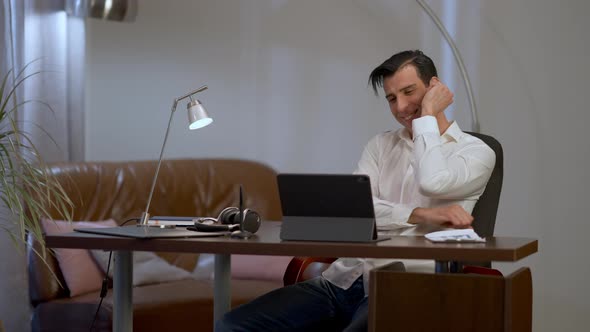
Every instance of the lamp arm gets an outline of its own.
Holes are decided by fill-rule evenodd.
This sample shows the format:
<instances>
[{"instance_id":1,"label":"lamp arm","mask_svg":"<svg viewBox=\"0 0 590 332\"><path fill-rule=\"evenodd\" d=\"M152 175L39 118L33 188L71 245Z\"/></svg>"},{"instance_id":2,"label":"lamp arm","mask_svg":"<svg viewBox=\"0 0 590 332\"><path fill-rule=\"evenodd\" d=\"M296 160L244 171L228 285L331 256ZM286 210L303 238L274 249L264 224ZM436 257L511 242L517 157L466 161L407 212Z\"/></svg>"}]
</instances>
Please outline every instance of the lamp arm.
<instances>
[{"instance_id":1,"label":"lamp arm","mask_svg":"<svg viewBox=\"0 0 590 332\"><path fill-rule=\"evenodd\" d=\"M460 53L456 45L441 21L431 8L426 3L424 0L415 0L424 10L435 24L451 48L465 85L471 109L472 121L472 131L476 132L480 131L477 109L469 77Z\"/></svg>"},{"instance_id":2,"label":"lamp arm","mask_svg":"<svg viewBox=\"0 0 590 332\"><path fill-rule=\"evenodd\" d=\"M152 183L145 212L142 213L139 224L141 226L146 226L150 217L149 213L148 213L154 191L159 172L161 164L164 151L166 145L173 116L177 106L179 99L175 99L172 106L169 120L165 135L164 141L161 149L159 159L154 177Z\"/></svg>"},{"instance_id":3,"label":"lamp arm","mask_svg":"<svg viewBox=\"0 0 590 332\"><path fill-rule=\"evenodd\" d=\"M188 97L203 91L208 89L208 87L207 85L203 85L195 90L188 93L183 96L179 97L175 99L175 102L179 102L179 101L184 99Z\"/></svg>"}]
</instances>

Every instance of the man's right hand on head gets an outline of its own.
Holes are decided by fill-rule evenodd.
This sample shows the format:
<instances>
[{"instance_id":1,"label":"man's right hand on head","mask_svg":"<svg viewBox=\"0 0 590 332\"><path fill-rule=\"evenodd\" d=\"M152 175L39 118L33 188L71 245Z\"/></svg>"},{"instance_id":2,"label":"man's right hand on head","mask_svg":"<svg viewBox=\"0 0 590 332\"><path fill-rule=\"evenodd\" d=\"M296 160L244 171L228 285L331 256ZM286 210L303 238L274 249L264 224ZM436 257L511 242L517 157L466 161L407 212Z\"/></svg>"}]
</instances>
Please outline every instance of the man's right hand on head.
<instances>
[{"instance_id":1,"label":"man's right hand on head","mask_svg":"<svg viewBox=\"0 0 590 332\"><path fill-rule=\"evenodd\" d=\"M422 100L421 107L421 116L430 115L436 117L439 113L444 111L447 107L453 103L454 96L447 86L440 81L437 77L432 77L429 83L428 89Z\"/></svg>"},{"instance_id":2,"label":"man's right hand on head","mask_svg":"<svg viewBox=\"0 0 590 332\"><path fill-rule=\"evenodd\" d=\"M430 208L418 208L414 209L407 223L416 224L431 224L455 228L470 228L473 221L473 217L459 205L448 205L450 206L445 206Z\"/></svg>"}]
</instances>

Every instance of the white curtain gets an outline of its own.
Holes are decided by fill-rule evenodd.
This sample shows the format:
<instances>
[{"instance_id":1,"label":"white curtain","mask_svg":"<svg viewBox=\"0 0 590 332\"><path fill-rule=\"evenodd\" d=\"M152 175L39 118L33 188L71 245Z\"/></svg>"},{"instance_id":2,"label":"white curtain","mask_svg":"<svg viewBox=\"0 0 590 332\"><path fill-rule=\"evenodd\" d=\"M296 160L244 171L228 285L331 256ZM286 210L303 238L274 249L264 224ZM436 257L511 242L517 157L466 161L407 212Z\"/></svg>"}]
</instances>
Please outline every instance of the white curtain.
<instances>
[{"instance_id":1,"label":"white curtain","mask_svg":"<svg viewBox=\"0 0 590 332\"><path fill-rule=\"evenodd\" d=\"M29 79L17 92L17 102L28 100L37 101L26 104L18 110L17 118L23 129L28 132L43 159L48 162L59 161L84 160L83 98L84 26L82 19L65 16L64 0L0 0L0 76L3 77L11 69L19 71L32 62L25 72L29 74L40 72ZM4 232L0 231L0 269L3 273L0 284L0 320L7 331L31 331L31 311L29 301L26 267L26 259ZM0 214L5 212L0 205ZM51 109L47 108L43 103L50 105Z\"/></svg>"},{"instance_id":2,"label":"white curtain","mask_svg":"<svg viewBox=\"0 0 590 332\"><path fill-rule=\"evenodd\" d=\"M4 328L9 331L26 331L30 330L30 323L27 324L30 309L27 302L28 296L26 278L26 270L23 256L15 253L16 249L14 245L7 234L0 230L0 268L3 272L3 276L0 281L0 321ZM10 14L10 1L6 0L0 0L0 7L0 52L0 77L4 77L8 70L13 67L13 62L15 58L14 49L12 46L12 22ZM4 204L0 204L0 226L6 226L4 216L7 212Z\"/></svg>"},{"instance_id":3,"label":"white curtain","mask_svg":"<svg viewBox=\"0 0 590 332\"><path fill-rule=\"evenodd\" d=\"M26 74L38 73L26 81L18 95L18 101L31 101L19 109L18 116L23 129L29 134L44 160L48 162L84 160L84 134L83 99L85 34L83 19L67 16L64 9L64 0L3 0L3 19L9 28L3 31L3 38L7 42L2 49L2 69L14 68L17 72L26 67Z\"/></svg>"}]
</instances>

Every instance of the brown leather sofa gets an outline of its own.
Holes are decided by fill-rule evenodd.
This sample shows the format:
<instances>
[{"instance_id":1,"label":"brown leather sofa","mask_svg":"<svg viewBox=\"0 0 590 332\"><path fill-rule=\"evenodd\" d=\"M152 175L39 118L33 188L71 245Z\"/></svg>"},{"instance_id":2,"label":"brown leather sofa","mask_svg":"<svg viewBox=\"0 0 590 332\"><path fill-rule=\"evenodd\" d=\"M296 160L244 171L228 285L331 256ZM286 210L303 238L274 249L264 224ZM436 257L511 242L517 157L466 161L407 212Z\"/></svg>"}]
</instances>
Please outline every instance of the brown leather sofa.
<instances>
[{"instance_id":1,"label":"brown leather sofa","mask_svg":"<svg viewBox=\"0 0 590 332\"><path fill-rule=\"evenodd\" d=\"M215 216L226 206L238 206L237 192L239 184L243 185L245 196L245 207L255 210L266 220L282 220L274 169L252 161L215 159L201 160L192 159L188 160L163 160L150 209L150 213L155 216ZM112 218L120 224L128 219L139 217L145 208L156 165L156 161L136 161L132 162L91 162L55 164L50 166L51 172L56 175L74 203L73 220L97 221ZM213 327L213 281L191 279L164 283L139 286L133 289L134 331L211 331ZM32 331L88 331L99 302L99 291L70 298L67 287L62 288L35 254L29 248L28 263L30 300L33 307ZM232 280L232 306L239 305L271 290L282 286L282 282L259 280ZM110 331L112 326L113 300L110 290L102 304L93 331ZM199 254L184 254L158 253L167 261L190 271L197 265ZM55 272L62 285L66 285L57 262L53 257L47 255L49 265ZM294 262L288 270L298 272ZM58 218L56 211L51 211L51 217ZM34 245L34 239L29 239L30 243Z\"/></svg>"}]
</instances>

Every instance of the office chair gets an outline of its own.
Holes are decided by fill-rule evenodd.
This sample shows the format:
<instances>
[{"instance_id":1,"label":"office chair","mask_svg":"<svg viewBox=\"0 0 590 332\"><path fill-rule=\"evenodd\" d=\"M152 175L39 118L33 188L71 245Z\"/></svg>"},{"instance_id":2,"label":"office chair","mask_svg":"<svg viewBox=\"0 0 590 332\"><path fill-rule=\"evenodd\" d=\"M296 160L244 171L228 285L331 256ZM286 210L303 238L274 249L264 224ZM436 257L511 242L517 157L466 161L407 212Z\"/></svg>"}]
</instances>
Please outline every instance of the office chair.
<instances>
[{"instance_id":1,"label":"office chair","mask_svg":"<svg viewBox=\"0 0 590 332\"><path fill-rule=\"evenodd\" d=\"M501 144L494 138L490 136L478 133L465 132L480 139L490 147L496 153L496 162L490 178L484 191L476 204L472 213L474 217L473 228L481 237L493 236L496 218L503 181L503 150Z\"/></svg>"},{"instance_id":2,"label":"office chair","mask_svg":"<svg viewBox=\"0 0 590 332\"><path fill-rule=\"evenodd\" d=\"M472 212L474 219L472 226L477 234L482 237L489 237L493 236L494 232L497 213L503 180L503 150L501 145L494 137L479 133L469 132L464 132L480 139L490 147L495 152L496 160L494 168L484 191L475 206ZM478 266L491 268L491 262L454 262L454 269L451 263L451 272L457 272L462 271L465 266Z\"/></svg>"},{"instance_id":3,"label":"office chair","mask_svg":"<svg viewBox=\"0 0 590 332\"><path fill-rule=\"evenodd\" d=\"M503 149L501 145L494 137L480 133L468 132L464 132L480 139L490 147L496 153L496 162L490 178L483 193L476 204L472 213L474 220L472 225L477 234L483 237L489 237L493 236L496 218L502 186L503 180ZM300 257L294 257L288 266L283 280L285 286L310 279L321 274L336 258ZM491 262L451 262L451 272L457 272L466 270L470 271L476 270L480 273L486 273L484 268L488 268L489 274L496 274L498 271L491 269ZM474 269L473 266L479 267L483 267L484 269Z\"/></svg>"}]
</instances>

